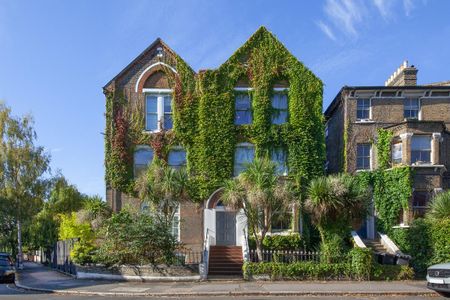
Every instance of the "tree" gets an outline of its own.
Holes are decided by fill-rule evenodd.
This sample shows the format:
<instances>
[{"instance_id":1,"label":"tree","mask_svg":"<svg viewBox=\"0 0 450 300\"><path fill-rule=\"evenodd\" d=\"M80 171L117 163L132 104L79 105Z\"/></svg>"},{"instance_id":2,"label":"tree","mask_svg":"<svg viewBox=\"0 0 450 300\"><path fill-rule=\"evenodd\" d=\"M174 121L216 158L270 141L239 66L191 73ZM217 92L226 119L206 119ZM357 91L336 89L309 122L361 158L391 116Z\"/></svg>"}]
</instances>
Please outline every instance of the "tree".
<instances>
[{"instance_id":1,"label":"tree","mask_svg":"<svg viewBox=\"0 0 450 300\"><path fill-rule=\"evenodd\" d=\"M158 213L155 215L160 218L166 225L171 224L172 221L180 202L188 198L187 185L188 178L185 168L176 169L172 168L159 159L155 158L145 174L139 177L136 186L136 191L138 192L140 199L150 204L153 211Z\"/></svg>"},{"instance_id":2,"label":"tree","mask_svg":"<svg viewBox=\"0 0 450 300\"><path fill-rule=\"evenodd\" d=\"M247 169L236 178L226 181L221 199L225 203L237 209L242 209L247 218L248 224L255 239L258 258L262 262L262 253L263 241L270 227L272 219L275 215L286 212L289 206L293 201L293 195L292 190L288 182L278 177L276 171L276 165L267 158L262 159L256 158L253 162L247 165Z\"/></svg>"},{"instance_id":3,"label":"tree","mask_svg":"<svg viewBox=\"0 0 450 300\"><path fill-rule=\"evenodd\" d=\"M82 208L87 196L79 192L75 185L69 184L65 177L62 175L57 175L52 181L52 185L49 199L45 204L45 208L49 210L54 214L64 214L78 211Z\"/></svg>"},{"instance_id":4,"label":"tree","mask_svg":"<svg viewBox=\"0 0 450 300\"><path fill-rule=\"evenodd\" d=\"M426 217L432 220L439 220L450 219L450 191L446 191L441 193L440 193L433 198L429 205L429 209L426 215Z\"/></svg>"},{"instance_id":5,"label":"tree","mask_svg":"<svg viewBox=\"0 0 450 300\"><path fill-rule=\"evenodd\" d=\"M325 177L320 177L312 180L308 190L308 197L305 204L305 209L310 213L312 222L318 228L323 246L329 241L332 243L338 243L337 239L346 235L349 231L352 220L364 218L367 214L370 197L370 193L354 176L342 174Z\"/></svg>"},{"instance_id":6,"label":"tree","mask_svg":"<svg viewBox=\"0 0 450 300\"><path fill-rule=\"evenodd\" d=\"M42 205L48 186L48 182L44 177L49 168L50 156L45 152L43 147L35 146L36 134L33 128L33 121L30 116L18 117L11 116L11 110L3 104L0 104L0 192L14 216L14 221L17 227L18 263L22 268L22 225L38 212Z\"/></svg>"}]
</instances>

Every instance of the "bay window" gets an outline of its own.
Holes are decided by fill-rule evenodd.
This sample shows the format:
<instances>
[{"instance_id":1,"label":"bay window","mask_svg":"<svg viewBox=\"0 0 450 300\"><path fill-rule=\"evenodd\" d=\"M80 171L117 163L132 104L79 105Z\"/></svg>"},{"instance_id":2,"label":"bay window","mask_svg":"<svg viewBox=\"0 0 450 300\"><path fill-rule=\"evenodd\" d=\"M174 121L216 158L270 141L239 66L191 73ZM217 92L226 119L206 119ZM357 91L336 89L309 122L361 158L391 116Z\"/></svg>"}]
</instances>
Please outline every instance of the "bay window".
<instances>
[{"instance_id":1,"label":"bay window","mask_svg":"<svg viewBox=\"0 0 450 300\"><path fill-rule=\"evenodd\" d=\"M411 145L411 163L414 164L426 164L431 163L431 137L429 136L414 135L412 136Z\"/></svg>"}]
</instances>

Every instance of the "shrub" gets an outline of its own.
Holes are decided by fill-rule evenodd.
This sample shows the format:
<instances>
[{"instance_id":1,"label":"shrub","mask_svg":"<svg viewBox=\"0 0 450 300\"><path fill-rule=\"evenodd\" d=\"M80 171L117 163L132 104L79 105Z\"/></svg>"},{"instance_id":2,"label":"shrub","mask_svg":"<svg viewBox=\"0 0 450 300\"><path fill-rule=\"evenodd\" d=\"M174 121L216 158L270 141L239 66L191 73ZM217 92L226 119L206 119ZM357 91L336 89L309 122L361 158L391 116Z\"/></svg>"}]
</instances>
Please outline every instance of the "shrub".
<instances>
[{"instance_id":1,"label":"shrub","mask_svg":"<svg viewBox=\"0 0 450 300\"><path fill-rule=\"evenodd\" d=\"M433 198L429 206L429 210L426 217L435 220L440 220L449 219L450 217L450 191L448 191L440 193Z\"/></svg>"},{"instance_id":2,"label":"shrub","mask_svg":"<svg viewBox=\"0 0 450 300\"><path fill-rule=\"evenodd\" d=\"M373 267L372 275L372 279L377 280L409 280L413 279L415 274L413 268L409 266L401 265L382 265L375 263Z\"/></svg>"},{"instance_id":3,"label":"shrub","mask_svg":"<svg viewBox=\"0 0 450 300\"><path fill-rule=\"evenodd\" d=\"M429 264L430 259L432 255L432 242L430 236L430 224L423 219L416 219L411 224L409 228L401 228L393 229L390 235L393 240L396 244L403 252L412 256L411 265L417 273L424 273Z\"/></svg>"},{"instance_id":4,"label":"shrub","mask_svg":"<svg viewBox=\"0 0 450 300\"><path fill-rule=\"evenodd\" d=\"M366 280L370 279L370 276L372 272L373 260L373 254L371 249L367 248L353 248L349 253L351 260L351 266L354 278L358 280Z\"/></svg>"},{"instance_id":5,"label":"shrub","mask_svg":"<svg viewBox=\"0 0 450 300\"><path fill-rule=\"evenodd\" d=\"M76 263L82 264L92 262L93 258L93 254L95 249L94 243L95 235L93 231L89 222L78 222L77 219L76 213L73 212L69 214L63 214L59 215L60 221L60 226L58 235L60 240L77 239L72 250L71 249L70 255L73 261Z\"/></svg>"},{"instance_id":6,"label":"shrub","mask_svg":"<svg viewBox=\"0 0 450 300\"><path fill-rule=\"evenodd\" d=\"M171 233L169 226L145 213L137 212L132 212L126 209L124 209L119 212L112 215L109 219L105 220L104 224L101 230L101 235L100 245L96 257L97 262L107 265L115 265L130 264L134 265L153 264L170 264L175 260L174 252L178 245L176 240Z\"/></svg>"},{"instance_id":7,"label":"shrub","mask_svg":"<svg viewBox=\"0 0 450 300\"><path fill-rule=\"evenodd\" d=\"M325 240L321 243L320 248L320 253L321 251L323 261L329 263L333 263L338 262L341 260L345 253L345 247L343 238L337 234L332 234L329 236L327 236Z\"/></svg>"},{"instance_id":8,"label":"shrub","mask_svg":"<svg viewBox=\"0 0 450 300\"><path fill-rule=\"evenodd\" d=\"M274 262L264 262L258 263L246 262L243 266L243 270L244 278L248 280L253 276L262 275L269 275L272 280L281 279L304 280L330 280L349 279L366 280L370 279L383 280L405 280L414 278L414 272L412 268L407 266L393 265L380 265L368 259L368 252L364 250L355 254L355 258L350 261L344 260L338 263L329 264L327 263L305 262L299 262L286 264ZM367 261L367 268L372 271L369 273L363 269L362 261ZM354 264L359 264L356 269Z\"/></svg>"},{"instance_id":9,"label":"shrub","mask_svg":"<svg viewBox=\"0 0 450 300\"><path fill-rule=\"evenodd\" d=\"M305 249L306 246L304 241L299 233L291 233L287 235L268 235L264 238L263 242L263 246L265 250L296 250ZM253 237L249 237L248 241L250 249L256 249L256 243Z\"/></svg>"},{"instance_id":10,"label":"shrub","mask_svg":"<svg viewBox=\"0 0 450 300\"><path fill-rule=\"evenodd\" d=\"M450 260L450 218L442 219L442 220L431 223L431 227L430 232L431 230L432 252L432 256L430 260L430 264L435 264L449 262Z\"/></svg>"}]
</instances>

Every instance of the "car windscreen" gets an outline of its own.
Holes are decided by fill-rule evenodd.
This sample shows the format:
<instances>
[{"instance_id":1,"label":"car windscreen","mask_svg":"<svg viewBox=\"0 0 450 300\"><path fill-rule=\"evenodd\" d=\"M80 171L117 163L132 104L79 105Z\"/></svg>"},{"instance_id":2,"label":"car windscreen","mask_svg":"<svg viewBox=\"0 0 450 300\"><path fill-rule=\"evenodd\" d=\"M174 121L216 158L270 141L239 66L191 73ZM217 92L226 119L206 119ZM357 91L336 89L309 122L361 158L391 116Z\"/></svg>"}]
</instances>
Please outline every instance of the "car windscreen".
<instances>
[{"instance_id":1,"label":"car windscreen","mask_svg":"<svg viewBox=\"0 0 450 300\"><path fill-rule=\"evenodd\" d=\"M5 266L9 266L11 265L9 261L7 260L0 259L0 266L4 267Z\"/></svg>"}]
</instances>

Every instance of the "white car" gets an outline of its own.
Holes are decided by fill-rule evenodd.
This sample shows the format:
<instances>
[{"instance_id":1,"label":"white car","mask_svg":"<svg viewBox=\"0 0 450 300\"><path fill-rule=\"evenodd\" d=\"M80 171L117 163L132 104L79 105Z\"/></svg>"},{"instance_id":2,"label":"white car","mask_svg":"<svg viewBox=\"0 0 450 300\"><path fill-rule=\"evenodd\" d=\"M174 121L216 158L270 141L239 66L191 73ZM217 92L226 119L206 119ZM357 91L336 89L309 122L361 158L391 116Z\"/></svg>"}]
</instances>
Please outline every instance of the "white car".
<instances>
[{"instance_id":1,"label":"white car","mask_svg":"<svg viewBox=\"0 0 450 300\"><path fill-rule=\"evenodd\" d=\"M427 287L438 292L446 297L450 297L450 263L439 264L430 266L427 270Z\"/></svg>"}]
</instances>

